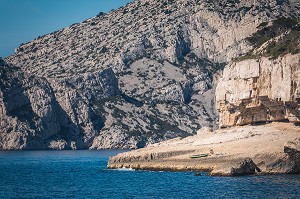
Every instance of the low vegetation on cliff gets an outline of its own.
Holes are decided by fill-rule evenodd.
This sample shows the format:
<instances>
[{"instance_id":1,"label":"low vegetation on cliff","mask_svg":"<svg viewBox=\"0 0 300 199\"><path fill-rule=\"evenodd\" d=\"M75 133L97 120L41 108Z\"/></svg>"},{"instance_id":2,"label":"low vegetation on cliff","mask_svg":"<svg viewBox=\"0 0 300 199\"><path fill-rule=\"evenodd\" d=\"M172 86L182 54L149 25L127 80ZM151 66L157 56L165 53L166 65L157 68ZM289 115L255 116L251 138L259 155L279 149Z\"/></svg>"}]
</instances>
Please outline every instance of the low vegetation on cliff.
<instances>
[{"instance_id":1,"label":"low vegetation on cliff","mask_svg":"<svg viewBox=\"0 0 300 199\"><path fill-rule=\"evenodd\" d=\"M290 53L292 54L296 54L300 52L300 21L293 18L289 18L282 17L270 22L265 22L261 23L258 27L258 31L246 39L250 44L254 46L254 50L250 51L243 56L236 58L237 61L254 58L258 58L262 56L269 57L272 59L275 59L279 57Z\"/></svg>"}]
</instances>

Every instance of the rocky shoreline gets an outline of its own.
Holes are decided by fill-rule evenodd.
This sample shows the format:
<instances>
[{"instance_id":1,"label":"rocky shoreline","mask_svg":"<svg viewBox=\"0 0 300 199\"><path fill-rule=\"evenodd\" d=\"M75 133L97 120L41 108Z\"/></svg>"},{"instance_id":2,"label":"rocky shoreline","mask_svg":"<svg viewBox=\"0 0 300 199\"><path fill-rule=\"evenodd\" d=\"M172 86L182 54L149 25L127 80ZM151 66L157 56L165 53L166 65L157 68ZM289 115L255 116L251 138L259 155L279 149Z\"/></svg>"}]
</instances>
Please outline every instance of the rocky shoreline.
<instances>
[{"instance_id":1,"label":"rocky shoreline","mask_svg":"<svg viewBox=\"0 0 300 199\"><path fill-rule=\"evenodd\" d=\"M117 155L109 159L108 164L108 169L129 168L139 170L166 171L184 171L207 172L212 176L235 176L246 175L287 174L300 173L300 127L289 123L272 123L270 124L255 126L249 126L235 127L227 129L220 129L213 132L208 131L199 133L198 135L185 138L179 138L155 144L142 149L135 150ZM189 158L194 154L202 154L207 153L208 157L198 158Z\"/></svg>"}]
</instances>

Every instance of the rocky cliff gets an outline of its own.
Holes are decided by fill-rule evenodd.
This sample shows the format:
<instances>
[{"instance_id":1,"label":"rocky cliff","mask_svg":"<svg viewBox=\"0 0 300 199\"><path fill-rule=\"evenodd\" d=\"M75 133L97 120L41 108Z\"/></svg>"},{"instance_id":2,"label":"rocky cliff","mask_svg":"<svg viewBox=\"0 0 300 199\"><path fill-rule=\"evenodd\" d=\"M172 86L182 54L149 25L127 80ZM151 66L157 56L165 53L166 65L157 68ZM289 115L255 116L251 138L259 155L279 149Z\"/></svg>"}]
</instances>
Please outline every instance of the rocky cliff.
<instances>
[{"instance_id":1,"label":"rocky cliff","mask_svg":"<svg viewBox=\"0 0 300 199\"><path fill-rule=\"evenodd\" d=\"M56 134L60 131L60 127L58 117L58 113L56 108L57 104L51 88L45 79L37 78L33 75L26 74L18 68L8 65L2 60L0 60L0 123L1 130L0 145L0 149L24 149L45 148L44 139L47 139Z\"/></svg>"},{"instance_id":2,"label":"rocky cliff","mask_svg":"<svg viewBox=\"0 0 300 199\"><path fill-rule=\"evenodd\" d=\"M249 39L260 45L256 45L256 48L243 57L236 61L226 66L216 89L216 100L217 108L220 113L219 123L221 127L277 121L287 121L295 123L300 123L300 27L300 23L296 20L282 18L272 22L272 24L262 28Z\"/></svg>"},{"instance_id":3,"label":"rocky cliff","mask_svg":"<svg viewBox=\"0 0 300 199\"><path fill-rule=\"evenodd\" d=\"M223 77L217 87L216 94L217 107L220 112L220 117L219 122L221 127L256 123L261 122L282 121L286 120L292 122L300 122L300 58L300 54L294 55L287 55L274 60L270 60L267 58L261 58L257 60L247 60L233 63L225 68L223 72Z\"/></svg>"},{"instance_id":4,"label":"rocky cliff","mask_svg":"<svg viewBox=\"0 0 300 199\"><path fill-rule=\"evenodd\" d=\"M119 93L117 81L111 68L104 69L96 73L74 78L69 78L61 79L50 84L46 79L29 74L14 66L7 64L2 60L0 60L0 127L1 131L0 144L0 148L4 150L29 149L45 149L49 148L56 149L80 149L89 147L94 137L98 135L103 125L103 121L100 115L90 108L90 101L93 100L90 96L91 93L96 93L99 100L114 96ZM80 92L76 87L85 88Z\"/></svg>"},{"instance_id":5,"label":"rocky cliff","mask_svg":"<svg viewBox=\"0 0 300 199\"><path fill-rule=\"evenodd\" d=\"M1 89L1 129L2 149L81 148L101 149L106 148L136 148L174 137L191 135L204 126L212 128L217 127L218 114L214 107L215 87L214 74L231 60L250 51L253 45L246 41L248 37L257 31L260 24L282 17L299 18L300 2L292 0L266 0L237 1L225 0L217 1L197 0L193 1L185 0L172 1L168 0L137 0L121 8L106 14L102 13L90 19L36 39L16 49L16 53L5 60L9 65L3 63L3 73L8 75ZM28 142L18 141L17 136L27 138ZM17 116L6 110L13 110L18 113L27 112ZM25 81L16 77L23 74ZM34 115L29 120L25 119L30 114ZM29 141L30 137L38 140L35 142ZM17 94L6 94L13 92ZM32 120L34 125L30 126ZM21 124L23 129L19 130ZM34 93L44 93L39 95ZM6 96L11 96L12 100Z\"/></svg>"}]
</instances>

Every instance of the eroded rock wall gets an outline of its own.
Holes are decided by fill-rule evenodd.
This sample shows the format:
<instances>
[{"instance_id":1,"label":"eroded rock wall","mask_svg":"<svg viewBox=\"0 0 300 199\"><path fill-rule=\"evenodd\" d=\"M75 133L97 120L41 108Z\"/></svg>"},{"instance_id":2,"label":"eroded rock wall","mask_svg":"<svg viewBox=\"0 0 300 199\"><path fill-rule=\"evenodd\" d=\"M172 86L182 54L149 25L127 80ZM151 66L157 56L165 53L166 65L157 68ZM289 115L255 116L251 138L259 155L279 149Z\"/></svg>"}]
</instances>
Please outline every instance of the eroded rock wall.
<instances>
[{"instance_id":1,"label":"eroded rock wall","mask_svg":"<svg viewBox=\"0 0 300 199\"><path fill-rule=\"evenodd\" d=\"M46 79L38 77L34 75L30 75L14 66L6 64L3 60L0 59L0 150L46 149L81 149L88 148L91 144L94 138L99 134L99 130L103 124L101 117L101 113L96 113L89 105L91 99L90 95L99 99L117 95L119 93L118 82L111 68L105 69L96 73L74 79L71 78L49 83ZM85 87L81 90L77 87Z\"/></svg>"},{"instance_id":2,"label":"eroded rock wall","mask_svg":"<svg viewBox=\"0 0 300 199\"><path fill-rule=\"evenodd\" d=\"M300 54L293 55L286 55L275 60L270 60L269 58L251 59L233 63L226 66L223 72L223 76L217 86L216 95L217 108L220 113L219 125L222 127L249 124L259 122L279 121L286 120L292 122L300 122Z\"/></svg>"},{"instance_id":3,"label":"eroded rock wall","mask_svg":"<svg viewBox=\"0 0 300 199\"><path fill-rule=\"evenodd\" d=\"M44 141L57 134L61 130L60 128L57 109L57 104L51 88L49 84L45 79L37 78L36 76L23 73L20 69L6 64L3 60L1 60L0 67L0 113L0 149L6 150L21 149L32 149L36 148L43 149L47 147Z\"/></svg>"}]
</instances>

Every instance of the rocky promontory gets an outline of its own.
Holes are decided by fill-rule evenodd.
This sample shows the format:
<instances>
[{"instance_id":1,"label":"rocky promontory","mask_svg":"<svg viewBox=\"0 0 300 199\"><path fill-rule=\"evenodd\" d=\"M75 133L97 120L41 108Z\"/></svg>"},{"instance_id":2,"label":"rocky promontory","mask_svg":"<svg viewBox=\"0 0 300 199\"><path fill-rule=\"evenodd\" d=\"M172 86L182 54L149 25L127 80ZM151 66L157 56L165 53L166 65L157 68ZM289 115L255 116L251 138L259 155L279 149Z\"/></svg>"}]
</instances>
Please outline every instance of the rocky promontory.
<instances>
[{"instance_id":1,"label":"rocky promontory","mask_svg":"<svg viewBox=\"0 0 300 199\"><path fill-rule=\"evenodd\" d=\"M221 129L214 131L202 131L197 135L185 138L178 138L149 146L143 149L136 150L120 154L114 157L111 157L108 163L108 168L112 169L125 168L130 168L139 170L168 171L193 171L197 172L206 171L211 175L232 176L255 174L260 175L269 174L300 173L299 165L300 147L299 138L300 128L290 123L272 123L267 125L234 127L227 129ZM208 157L196 158L191 158L191 156L197 154L208 154Z\"/></svg>"}]
</instances>

